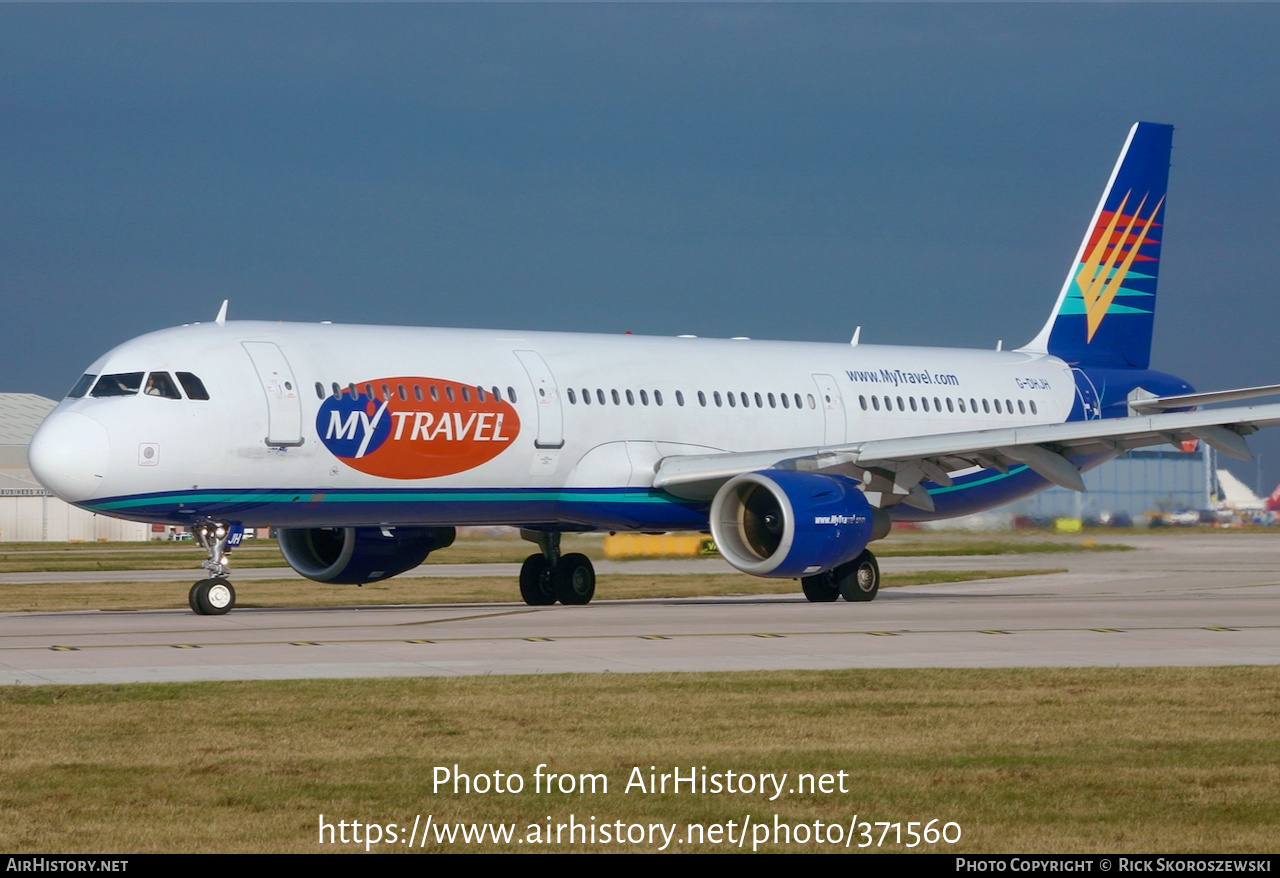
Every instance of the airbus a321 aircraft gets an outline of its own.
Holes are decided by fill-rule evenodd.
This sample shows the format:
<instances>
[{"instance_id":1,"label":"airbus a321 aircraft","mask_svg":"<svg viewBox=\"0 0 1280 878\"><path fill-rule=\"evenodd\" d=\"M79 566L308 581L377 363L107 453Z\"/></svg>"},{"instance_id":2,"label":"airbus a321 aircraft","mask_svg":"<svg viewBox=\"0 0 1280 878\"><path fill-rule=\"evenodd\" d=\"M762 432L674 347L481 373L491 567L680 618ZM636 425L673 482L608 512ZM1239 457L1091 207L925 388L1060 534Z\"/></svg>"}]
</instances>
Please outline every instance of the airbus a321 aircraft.
<instances>
[{"instance_id":1,"label":"airbus a321 aircraft","mask_svg":"<svg viewBox=\"0 0 1280 878\"><path fill-rule=\"evenodd\" d=\"M1026 346L1004 351L846 344L227 321L225 301L216 321L145 334L98 358L43 424L30 444L29 464L40 481L59 496L94 513L189 527L206 551L208 576L192 585L189 603L198 614L222 614L235 604L227 557L245 526L276 526L284 556L297 572L319 582L360 584L402 574L453 541L457 525L512 525L539 548L523 564L518 587L527 604L586 604L596 591L589 558L558 551L563 532L709 530L725 560L750 575L799 579L810 601L871 601L879 589L879 568L868 544L889 534L891 521L940 519L990 508L1056 485L1084 490L1080 473L1130 448L1199 439L1232 456L1249 457L1243 435L1280 422L1280 404L1198 409L1279 392L1278 386L1199 394L1180 378L1148 369L1172 133L1172 126L1140 123L1132 127L1045 327Z\"/></svg>"}]
</instances>

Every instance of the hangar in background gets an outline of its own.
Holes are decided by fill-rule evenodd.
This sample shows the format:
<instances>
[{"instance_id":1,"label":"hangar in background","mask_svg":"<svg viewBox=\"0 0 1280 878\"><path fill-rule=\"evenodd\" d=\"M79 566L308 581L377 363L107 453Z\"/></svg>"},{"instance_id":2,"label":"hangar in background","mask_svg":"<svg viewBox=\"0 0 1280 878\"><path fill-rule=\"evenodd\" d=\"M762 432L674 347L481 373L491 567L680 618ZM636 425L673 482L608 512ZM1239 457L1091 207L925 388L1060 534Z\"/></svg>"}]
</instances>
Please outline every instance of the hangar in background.
<instances>
[{"instance_id":1,"label":"hangar in background","mask_svg":"<svg viewBox=\"0 0 1280 878\"><path fill-rule=\"evenodd\" d=\"M1081 493L1057 487L1006 507L1016 515L1029 517L1033 520L1067 517L1099 522L1108 522L1118 515L1127 516L1132 523L1143 525L1156 515L1214 509L1219 492L1213 450L1201 442L1195 451L1176 450L1172 448L1133 450L1083 475L1086 491Z\"/></svg>"},{"instance_id":2,"label":"hangar in background","mask_svg":"<svg viewBox=\"0 0 1280 878\"><path fill-rule=\"evenodd\" d=\"M27 447L35 431L57 402L34 394L22 393L0 393L0 542L37 541L142 541L152 538L151 526L93 514L60 500L38 483L28 468Z\"/></svg>"}]
</instances>

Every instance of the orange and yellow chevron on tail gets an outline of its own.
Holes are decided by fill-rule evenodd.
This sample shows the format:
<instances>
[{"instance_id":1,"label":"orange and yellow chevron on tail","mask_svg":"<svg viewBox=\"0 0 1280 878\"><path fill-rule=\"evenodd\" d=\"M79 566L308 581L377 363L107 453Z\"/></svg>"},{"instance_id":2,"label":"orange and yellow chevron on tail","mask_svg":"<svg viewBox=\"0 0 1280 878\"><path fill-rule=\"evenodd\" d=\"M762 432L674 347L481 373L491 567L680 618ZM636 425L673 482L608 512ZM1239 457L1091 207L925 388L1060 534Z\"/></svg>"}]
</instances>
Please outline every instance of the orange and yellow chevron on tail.
<instances>
[{"instance_id":1,"label":"orange and yellow chevron on tail","mask_svg":"<svg viewBox=\"0 0 1280 878\"><path fill-rule=\"evenodd\" d=\"M1163 221L1173 126L1142 122L1133 126L1047 324L1025 349L1051 353L1075 365L1147 368L1149 364Z\"/></svg>"}]
</instances>

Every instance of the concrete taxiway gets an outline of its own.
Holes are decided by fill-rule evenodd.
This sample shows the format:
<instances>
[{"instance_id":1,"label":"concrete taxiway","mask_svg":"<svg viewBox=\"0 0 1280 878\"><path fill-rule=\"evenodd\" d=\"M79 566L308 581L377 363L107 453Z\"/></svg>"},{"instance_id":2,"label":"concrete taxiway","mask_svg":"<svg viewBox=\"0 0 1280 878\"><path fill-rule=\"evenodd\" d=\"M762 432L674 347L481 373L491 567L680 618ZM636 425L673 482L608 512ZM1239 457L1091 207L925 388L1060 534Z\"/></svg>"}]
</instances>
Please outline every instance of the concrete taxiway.
<instances>
[{"instance_id":1,"label":"concrete taxiway","mask_svg":"<svg viewBox=\"0 0 1280 878\"><path fill-rule=\"evenodd\" d=\"M1134 551L1008 556L884 559L884 571L915 569L1067 568L1066 573L887 589L871 604L810 604L797 594L738 598L608 601L608 572L698 569L716 573L718 562L638 562L622 566L602 564L598 599L589 606L533 608L518 603L305 609L242 609L221 617L200 617L185 611L80 612L0 615L0 682L29 684L431 675L906 667L1280 664L1280 539L1266 535L1224 534L1126 538ZM457 575L456 565L429 565L416 575ZM482 575L512 576L508 565L486 565ZM156 578L190 579L186 574L156 570ZM137 581L137 572L114 574ZM63 582L79 574L57 574Z\"/></svg>"}]
</instances>

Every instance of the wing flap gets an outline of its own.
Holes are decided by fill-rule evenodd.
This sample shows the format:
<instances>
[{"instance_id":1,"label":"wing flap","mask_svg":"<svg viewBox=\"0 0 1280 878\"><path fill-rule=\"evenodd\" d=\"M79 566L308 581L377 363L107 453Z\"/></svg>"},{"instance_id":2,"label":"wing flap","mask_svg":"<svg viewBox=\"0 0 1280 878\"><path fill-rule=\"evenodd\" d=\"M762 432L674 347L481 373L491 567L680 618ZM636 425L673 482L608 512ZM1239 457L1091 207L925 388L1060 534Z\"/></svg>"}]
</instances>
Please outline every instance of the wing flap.
<instances>
[{"instance_id":1,"label":"wing flap","mask_svg":"<svg viewBox=\"0 0 1280 878\"><path fill-rule=\"evenodd\" d=\"M934 434L867 441L840 446L781 449L770 451L667 457L658 462L653 487L681 496L699 499L711 497L720 484L741 473L771 468L839 471L868 482L867 474L880 475L887 492L905 497L925 478L944 484L937 476L975 466L1005 470L1011 465L1023 462L1052 482L1079 490L1084 487L1068 457L1124 452L1134 448L1198 439L1232 456L1249 455L1243 436L1267 426L1280 425L1280 403L1264 405L1174 412L1065 423ZM914 478L902 478L902 472L910 467ZM881 487L868 483L868 489Z\"/></svg>"}]
</instances>

